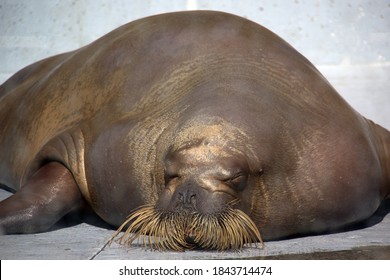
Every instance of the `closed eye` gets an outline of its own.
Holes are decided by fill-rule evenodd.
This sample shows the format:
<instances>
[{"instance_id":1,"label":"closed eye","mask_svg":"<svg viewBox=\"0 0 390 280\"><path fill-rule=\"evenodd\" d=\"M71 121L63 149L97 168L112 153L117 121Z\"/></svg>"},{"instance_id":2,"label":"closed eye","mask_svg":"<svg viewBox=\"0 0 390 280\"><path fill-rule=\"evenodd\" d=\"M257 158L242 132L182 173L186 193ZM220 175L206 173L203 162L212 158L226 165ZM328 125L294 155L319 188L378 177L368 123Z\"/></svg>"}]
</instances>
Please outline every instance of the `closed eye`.
<instances>
[{"instance_id":1,"label":"closed eye","mask_svg":"<svg viewBox=\"0 0 390 280\"><path fill-rule=\"evenodd\" d=\"M229 186L237 191L242 191L245 187L247 184L247 176L245 173L241 172L239 172L228 178L222 181Z\"/></svg>"},{"instance_id":2,"label":"closed eye","mask_svg":"<svg viewBox=\"0 0 390 280\"><path fill-rule=\"evenodd\" d=\"M240 173L237 173L234 175L222 181L227 182L232 182L237 181L243 178L244 176L245 178L245 174L242 172L238 172Z\"/></svg>"},{"instance_id":3,"label":"closed eye","mask_svg":"<svg viewBox=\"0 0 390 280\"><path fill-rule=\"evenodd\" d=\"M170 182L176 179L180 178L179 174L174 173L172 174L166 174L164 175L165 185L166 185Z\"/></svg>"}]
</instances>

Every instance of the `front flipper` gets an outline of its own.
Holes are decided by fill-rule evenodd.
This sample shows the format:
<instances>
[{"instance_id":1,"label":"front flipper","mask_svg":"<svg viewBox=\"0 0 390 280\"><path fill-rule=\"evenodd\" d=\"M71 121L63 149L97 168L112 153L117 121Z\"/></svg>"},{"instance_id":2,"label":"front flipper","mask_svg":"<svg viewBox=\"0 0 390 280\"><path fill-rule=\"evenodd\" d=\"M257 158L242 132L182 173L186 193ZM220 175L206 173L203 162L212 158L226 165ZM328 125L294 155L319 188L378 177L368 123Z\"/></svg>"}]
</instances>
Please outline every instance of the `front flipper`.
<instances>
[{"instance_id":1,"label":"front flipper","mask_svg":"<svg viewBox=\"0 0 390 280\"><path fill-rule=\"evenodd\" d=\"M83 199L80 191L71 173L66 167L59 163L55 162L50 162L39 169L27 182L20 190L10 197L0 202L0 233L6 234L21 233L32 233L46 231L65 215L76 208L80 207L83 203Z\"/></svg>"}]
</instances>

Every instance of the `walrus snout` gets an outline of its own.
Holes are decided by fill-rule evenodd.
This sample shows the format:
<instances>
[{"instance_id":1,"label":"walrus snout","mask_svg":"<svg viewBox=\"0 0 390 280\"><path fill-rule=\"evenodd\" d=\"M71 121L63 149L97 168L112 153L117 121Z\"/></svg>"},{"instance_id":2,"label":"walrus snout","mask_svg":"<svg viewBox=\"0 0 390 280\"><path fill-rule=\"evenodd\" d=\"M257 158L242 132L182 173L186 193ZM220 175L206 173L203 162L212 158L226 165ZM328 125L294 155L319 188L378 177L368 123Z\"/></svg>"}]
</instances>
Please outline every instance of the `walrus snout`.
<instances>
[{"instance_id":1,"label":"walrus snout","mask_svg":"<svg viewBox=\"0 0 390 280\"><path fill-rule=\"evenodd\" d=\"M156 210L177 213L184 213L191 215L196 213L203 214L209 214L221 212L237 198L225 192L216 191L212 188L209 188L199 180L192 178L186 179L179 179L174 183L169 184L161 194L156 204ZM206 181L209 183L210 179Z\"/></svg>"},{"instance_id":2,"label":"walrus snout","mask_svg":"<svg viewBox=\"0 0 390 280\"><path fill-rule=\"evenodd\" d=\"M184 186L180 186L174 193L171 199L171 201L168 207L168 210L178 211L193 212L197 211L197 204L199 199L202 195L202 190L198 187L197 187L192 184L185 184Z\"/></svg>"}]
</instances>

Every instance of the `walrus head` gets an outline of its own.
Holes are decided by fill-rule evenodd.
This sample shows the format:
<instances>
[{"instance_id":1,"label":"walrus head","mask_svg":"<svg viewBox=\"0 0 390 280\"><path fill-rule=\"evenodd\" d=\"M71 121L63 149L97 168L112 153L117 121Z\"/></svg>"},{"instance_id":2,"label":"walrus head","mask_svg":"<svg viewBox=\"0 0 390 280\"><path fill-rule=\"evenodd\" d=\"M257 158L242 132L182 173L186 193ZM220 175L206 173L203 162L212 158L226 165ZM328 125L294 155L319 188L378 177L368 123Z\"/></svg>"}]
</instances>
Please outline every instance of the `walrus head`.
<instances>
[{"instance_id":1,"label":"walrus head","mask_svg":"<svg viewBox=\"0 0 390 280\"><path fill-rule=\"evenodd\" d=\"M232 144L238 139L227 130L225 125L216 124L205 127L196 126L196 131L189 129L184 133L178 133L178 139L182 134L187 136L177 140L178 145L171 146L165 156L164 161L164 186L155 204L143 206L137 209L131 214L114 235L115 238L126 226L126 231L119 240L121 244L130 244L136 239L142 236L144 245L159 250L167 249L180 251L197 248L222 250L233 249L240 249L246 244L251 244L262 241L258 228L245 211L241 201L241 193L246 189L251 171L245 156L237 145Z\"/></svg>"}]
</instances>

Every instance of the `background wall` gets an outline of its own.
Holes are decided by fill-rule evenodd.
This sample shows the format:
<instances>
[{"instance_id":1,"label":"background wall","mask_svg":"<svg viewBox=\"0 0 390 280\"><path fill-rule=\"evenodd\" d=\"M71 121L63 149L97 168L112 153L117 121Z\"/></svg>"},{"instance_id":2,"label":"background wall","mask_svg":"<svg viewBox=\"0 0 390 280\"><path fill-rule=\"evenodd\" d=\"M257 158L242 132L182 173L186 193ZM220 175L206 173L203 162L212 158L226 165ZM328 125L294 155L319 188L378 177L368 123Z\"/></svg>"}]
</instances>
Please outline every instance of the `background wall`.
<instances>
[{"instance_id":1,"label":"background wall","mask_svg":"<svg viewBox=\"0 0 390 280\"><path fill-rule=\"evenodd\" d=\"M264 25L279 35L295 47L319 68L342 95L361 113L390 129L390 35L390 1L375 0L371 1L365 0L286 0L282 1L240 0L213 1L193 0L136 0L132 1L118 0L105 1L101 0L0 0L0 84L22 67L45 57L74 49L89 43L102 35L123 24L136 19L155 14L174 11L200 9L220 10L240 15Z\"/></svg>"}]
</instances>

